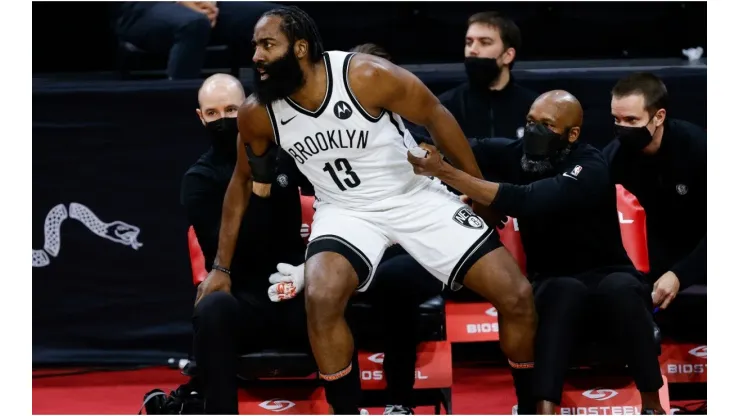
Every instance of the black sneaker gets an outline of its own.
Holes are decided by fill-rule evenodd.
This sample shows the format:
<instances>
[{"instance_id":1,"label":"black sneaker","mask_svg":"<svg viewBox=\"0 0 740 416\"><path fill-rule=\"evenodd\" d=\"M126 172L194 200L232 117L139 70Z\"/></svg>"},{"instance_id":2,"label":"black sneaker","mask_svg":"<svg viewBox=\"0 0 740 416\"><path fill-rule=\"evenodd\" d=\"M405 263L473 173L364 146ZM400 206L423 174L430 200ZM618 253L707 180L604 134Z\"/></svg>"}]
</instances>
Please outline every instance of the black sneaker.
<instances>
[{"instance_id":1,"label":"black sneaker","mask_svg":"<svg viewBox=\"0 0 740 416\"><path fill-rule=\"evenodd\" d=\"M159 389L152 390L145 395L143 405L139 412L141 415L143 410L146 410L146 414L155 415L196 414L204 414L205 410L204 401L197 391L193 390L192 386L189 382L180 386L168 395L163 391Z\"/></svg>"},{"instance_id":2,"label":"black sneaker","mask_svg":"<svg viewBox=\"0 0 740 416\"><path fill-rule=\"evenodd\" d=\"M388 405L385 409L383 415L414 415L414 412L412 408L406 407L399 405Z\"/></svg>"}]
</instances>

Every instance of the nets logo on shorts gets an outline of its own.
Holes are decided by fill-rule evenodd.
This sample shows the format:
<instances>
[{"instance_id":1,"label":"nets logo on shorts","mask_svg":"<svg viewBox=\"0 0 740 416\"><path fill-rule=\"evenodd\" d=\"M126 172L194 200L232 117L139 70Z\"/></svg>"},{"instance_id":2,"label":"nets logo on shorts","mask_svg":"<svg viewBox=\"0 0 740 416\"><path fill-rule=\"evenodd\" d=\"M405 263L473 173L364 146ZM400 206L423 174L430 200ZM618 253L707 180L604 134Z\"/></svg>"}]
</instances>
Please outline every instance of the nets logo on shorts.
<instances>
[{"instance_id":1,"label":"nets logo on shorts","mask_svg":"<svg viewBox=\"0 0 740 416\"><path fill-rule=\"evenodd\" d=\"M463 226L473 229L479 229L483 228L483 220L474 213L470 208L466 206L459 209L453 216L453 220Z\"/></svg>"}]
</instances>

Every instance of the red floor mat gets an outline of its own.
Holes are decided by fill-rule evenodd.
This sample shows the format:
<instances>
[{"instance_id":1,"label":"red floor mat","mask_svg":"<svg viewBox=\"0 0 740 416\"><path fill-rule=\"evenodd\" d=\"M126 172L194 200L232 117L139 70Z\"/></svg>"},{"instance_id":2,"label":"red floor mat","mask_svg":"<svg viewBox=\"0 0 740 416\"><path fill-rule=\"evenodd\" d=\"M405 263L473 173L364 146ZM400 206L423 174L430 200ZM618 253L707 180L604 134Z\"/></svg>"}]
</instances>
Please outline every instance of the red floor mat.
<instances>
[{"instance_id":1,"label":"red floor mat","mask_svg":"<svg viewBox=\"0 0 740 416\"><path fill-rule=\"evenodd\" d=\"M38 378L33 380L33 414L136 414L141 406L144 394L152 389L159 388L168 392L187 380L176 371L165 368L154 368L133 371L99 372L75 375ZM516 398L508 369L489 368L455 368L453 376L453 414L510 414ZM240 391L240 411L244 414L268 414L272 412L260 411L256 404L272 398L267 392L252 392ZM287 409L279 414L291 414L304 413L299 405L294 409ZM417 409L417 414L433 414L433 407L422 407ZM694 407L697 401L671 402L673 408L677 405L687 405ZM383 408L369 408L371 414L382 415ZM323 401L319 401L312 409L322 409Z\"/></svg>"},{"instance_id":2,"label":"red floor mat","mask_svg":"<svg viewBox=\"0 0 740 416\"><path fill-rule=\"evenodd\" d=\"M136 414L147 391L158 388L168 391L187 380L176 371L164 368L156 368L133 371L103 372L35 379L33 381L33 414ZM510 413L515 401L509 371L497 369L462 369L454 369L453 404L455 414L478 414L482 411L489 413ZM422 407L417 409L417 414L433 414L433 407ZM382 408L369 408L370 414L382 414ZM243 402L250 399L246 392L240 392L240 398ZM250 410L254 407L242 402L242 411ZM280 412L285 415L291 412Z\"/></svg>"}]
</instances>

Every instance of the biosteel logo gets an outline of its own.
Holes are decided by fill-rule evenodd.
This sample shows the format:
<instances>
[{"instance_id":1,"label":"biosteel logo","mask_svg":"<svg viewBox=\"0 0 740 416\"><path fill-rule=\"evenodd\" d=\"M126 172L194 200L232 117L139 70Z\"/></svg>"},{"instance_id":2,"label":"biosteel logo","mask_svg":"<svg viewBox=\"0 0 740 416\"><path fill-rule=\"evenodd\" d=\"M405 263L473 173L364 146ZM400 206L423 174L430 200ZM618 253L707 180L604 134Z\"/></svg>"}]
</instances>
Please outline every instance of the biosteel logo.
<instances>
[{"instance_id":1,"label":"biosteel logo","mask_svg":"<svg viewBox=\"0 0 740 416\"><path fill-rule=\"evenodd\" d=\"M379 364L383 364L384 360L384 353L377 353L368 357L368 360L375 363Z\"/></svg>"},{"instance_id":2,"label":"biosteel logo","mask_svg":"<svg viewBox=\"0 0 740 416\"><path fill-rule=\"evenodd\" d=\"M691 355L702 358L707 358L707 346L705 345L701 346L691 349L689 352Z\"/></svg>"},{"instance_id":3,"label":"biosteel logo","mask_svg":"<svg viewBox=\"0 0 740 416\"><path fill-rule=\"evenodd\" d=\"M603 401L610 399L614 397L618 394L616 391L609 389L593 389L591 390L587 390L582 393L583 396L594 400Z\"/></svg>"},{"instance_id":4,"label":"biosteel logo","mask_svg":"<svg viewBox=\"0 0 740 416\"><path fill-rule=\"evenodd\" d=\"M287 400L271 399L272 400L267 400L259 404L259 406L267 410L275 412L281 412L291 408L295 406L295 403Z\"/></svg>"}]
</instances>

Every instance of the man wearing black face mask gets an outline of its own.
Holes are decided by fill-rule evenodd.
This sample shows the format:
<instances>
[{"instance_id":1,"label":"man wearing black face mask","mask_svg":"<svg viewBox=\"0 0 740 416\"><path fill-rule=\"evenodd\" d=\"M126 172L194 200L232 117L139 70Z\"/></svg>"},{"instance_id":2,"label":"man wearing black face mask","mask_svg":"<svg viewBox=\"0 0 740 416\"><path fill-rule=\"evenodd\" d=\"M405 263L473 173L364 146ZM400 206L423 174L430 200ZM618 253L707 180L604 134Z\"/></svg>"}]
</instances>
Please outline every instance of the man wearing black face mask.
<instances>
[{"instance_id":1,"label":"man wearing black face mask","mask_svg":"<svg viewBox=\"0 0 740 416\"><path fill-rule=\"evenodd\" d=\"M298 187L305 195L313 190L296 169L290 155L279 153L276 175L269 198L252 195L240 227L229 286L199 299L193 314L194 336L193 353L197 365L195 377L189 384L205 395L206 414L237 414L236 351L273 345L304 345L308 349L303 296L284 302L272 302L268 296L269 278L280 262L299 266L303 261L305 244L301 236L301 207ZM246 99L241 83L230 75L216 74L205 81L198 94L199 108L195 111L211 137L211 146L185 174L181 188L181 200L190 223L193 227L207 264L212 264L216 254L223 200L237 160L237 111Z\"/></svg>"},{"instance_id":2,"label":"man wearing black face mask","mask_svg":"<svg viewBox=\"0 0 740 416\"><path fill-rule=\"evenodd\" d=\"M469 17L465 43L465 69L470 81L440 95L440 101L453 115L468 138L503 137L514 139L521 136L522 122L537 94L513 82L511 71L522 44L520 31L515 23L495 12L482 12Z\"/></svg>"},{"instance_id":3,"label":"man wearing black face mask","mask_svg":"<svg viewBox=\"0 0 740 416\"><path fill-rule=\"evenodd\" d=\"M707 139L705 130L688 122L666 117L667 89L657 76L647 73L635 73L619 81L612 90L611 112L615 119L615 140L603 150L610 165L613 183L622 185L637 197L646 212L650 276L654 282L653 300L655 305L664 310L672 301L679 290L697 283L706 283L707 265L706 231L707 205ZM690 217L692 226L683 226Z\"/></svg>"},{"instance_id":4,"label":"man wearing black face mask","mask_svg":"<svg viewBox=\"0 0 740 416\"><path fill-rule=\"evenodd\" d=\"M595 315L608 322L609 336L617 336L641 394L644 414L663 413L658 396L662 381L654 340L649 287L628 257L622 244L616 204L616 193L609 179L608 165L598 150L587 144L579 142L582 114L580 103L566 91L552 91L539 97L530 108L523 140L486 139L475 142L473 148L485 177L493 182L473 178L443 162L438 152L428 146L430 153L426 158L408 157L418 174L435 176L477 201L517 219L527 259L527 269L534 286L535 300L539 321L536 339L533 390L530 401L539 400L537 414L554 414L554 407L560 400L573 339L586 316ZM520 397L519 408L524 407Z\"/></svg>"}]
</instances>

